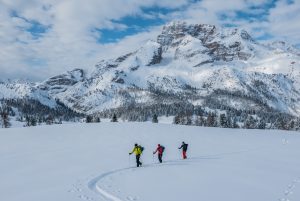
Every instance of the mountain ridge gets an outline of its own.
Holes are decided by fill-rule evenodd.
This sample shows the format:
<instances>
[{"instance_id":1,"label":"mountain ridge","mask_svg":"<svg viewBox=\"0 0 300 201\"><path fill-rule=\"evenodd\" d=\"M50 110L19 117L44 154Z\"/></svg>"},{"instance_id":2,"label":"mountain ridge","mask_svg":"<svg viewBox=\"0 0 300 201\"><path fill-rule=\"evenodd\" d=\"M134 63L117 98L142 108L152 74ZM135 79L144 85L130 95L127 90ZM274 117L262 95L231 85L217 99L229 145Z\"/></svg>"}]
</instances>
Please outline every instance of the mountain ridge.
<instances>
[{"instance_id":1,"label":"mountain ridge","mask_svg":"<svg viewBox=\"0 0 300 201\"><path fill-rule=\"evenodd\" d=\"M88 114L98 113L110 109L139 105L154 106L161 103L167 104L184 103L217 109L221 107L256 110L276 111L300 117L300 51L284 42L269 44L261 44L253 39L245 30L234 28L221 28L213 25L199 24L190 24L183 22L172 22L164 26L156 41L149 41L133 52L120 56L116 55L115 59L103 60L97 63L92 71L77 69L52 77L42 82L34 84L30 83L20 84L0 83L0 98L4 99L11 98L30 98L38 100L43 104L55 107L55 100L59 101L77 112ZM211 100L215 101L216 106L212 105Z\"/></svg>"}]
</instances>

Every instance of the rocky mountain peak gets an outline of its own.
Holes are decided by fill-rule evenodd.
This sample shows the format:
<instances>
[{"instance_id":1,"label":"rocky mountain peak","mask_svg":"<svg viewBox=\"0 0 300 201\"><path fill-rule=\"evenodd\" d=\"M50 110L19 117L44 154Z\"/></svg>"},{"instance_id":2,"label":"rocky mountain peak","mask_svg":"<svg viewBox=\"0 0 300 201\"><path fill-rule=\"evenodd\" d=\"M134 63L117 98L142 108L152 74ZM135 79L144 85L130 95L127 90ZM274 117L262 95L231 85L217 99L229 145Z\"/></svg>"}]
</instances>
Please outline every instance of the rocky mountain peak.
<instances>
[{"instance_id":1,"label":"rocky mountain peak","mask_svg":"<svg viewBox=\"0 0 300 201\"><path fill-rule=\"evenodd\" d=\"M247 60L254 55L252 51L256 43L252 37L246 31L242 29L232 28L220 28L213 25L207 24L189 24L185 22L178 21L176 22L172 22L163 27L161 34L159 34L157 38L157 42L162 46L162 50L166 52L169 48L178 49L182 49L182 46L185 46L189 43L193 44L197 43L198 48L201 46L202 51L198 51L191 54L189 49L185 48L188 53L183 54L195 56L199 54L206 55L210 58L199 62L199 65L210 63L218 61ZM188 45L191 47L195 47L195 45Z\"/></svg>"},{"instance_id":2,"label":"rocky mountain peak","mask_svg":"<svg viewBox=\"0 0 300 201\"><path fill-rule=\"evenodd\" d=\"M179 38L181 38L187 35L191 35L191 36L199 39L204 42L206 41L208 37L214 34L217 28L213 25L203 24L189 24L185 22L182 22L178 21L176 22L172 22L164 26L162 31L160 35L157 38L157 42L161 44L162 46L166 46L171 44L173 40L175 40Z\"/></svg>"},{"instance_id":3,"label":"rocky mountain peak","mask_svg":"<svg viewBox=\"0 0 300 201\"><path fill-rule=\"evenodd\" d=\"M242 29L232 28L218 28L214 25L206 24L189 24L185 22L179 21L175 21L177 22L172 22L164 26L161 33L157 38L157 42L161 44L162 46L166 46L171 45L173 41L186 36L189 35L200 40L205 44L212 42L215 38L227 39L225 38L235 37L235 40L243 40L247 41L254 42L254 40L247 31Z\"/></svg>"}]
</instances>

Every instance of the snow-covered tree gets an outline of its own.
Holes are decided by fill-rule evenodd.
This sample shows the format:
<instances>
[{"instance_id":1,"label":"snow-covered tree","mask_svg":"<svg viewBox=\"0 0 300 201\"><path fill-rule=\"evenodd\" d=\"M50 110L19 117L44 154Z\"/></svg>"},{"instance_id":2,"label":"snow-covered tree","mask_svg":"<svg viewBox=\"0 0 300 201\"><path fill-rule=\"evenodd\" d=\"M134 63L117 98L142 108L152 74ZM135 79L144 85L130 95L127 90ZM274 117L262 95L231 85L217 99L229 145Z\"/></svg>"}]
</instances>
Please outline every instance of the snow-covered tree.
<instances>
[{"instance_id":1,"label":"snow-covered tree","mask_svg":"<svg viewBox=\"0 0 300 201\"><path fill-rule=\"evenodd\" d=\"M152 118L152 123L158 123L158 118L156 114L154 114Z\"/></svg>"},{"instance_id":2,"label":"snow-covered tree","mask_svg":"<svg viewBox=\"0 0 300 201\"><path fill-rule=\"evenodd\" d=\"M188 115L187 117L186 115L186 125L192 125L193 121L192 123L192 117Z\"/></svg>"},{"instance_id":3,"label":"snow-covered tree","mask_svg":"<svg viewBox=\"0 0 300 201\"><path fill-rule=\"evenodd\" d=\"M86 117L86 123L92 123L93 121L93 117L89 115L87 116Z\"/></svg>"},{"instance_id":4,"label":"snow-covered tree","mask_svg":"<svg viewBox=\"0 0 300 201\"><path fill-rule=\"evenodd\" d=\"M256 128L256 123L257 123L255 119L254 119L252 115L248 115L248 116L244 123L244 128L248 129L252 129Z\"/></svg>"},{"instance_id":5,"label":"snow-covered tree","mask_svg":"<svg viewBox=\"0 0 300 201\"><path fill-rule=\"evenodd\" d=\"M228 124L226 115L225 114L221 114L219 118L220 127L226 128L230 127Z\"/></svg>"},{"instance_id":6,"label":"snow-covered tree","mask_svg":"<svg viewBox=\"0 0 300 201\"><path fill-rule=\"evenodd\" d=\"M216 114L215 113L209 112L208 116L207 117L206 126L211 127L215 127L217 122L216 119Z\"/></svg>"},{"instance_id":7,"label":"snow-covered tree","mask_svg":"<svg viewBox=\"0 0 300 201\"><path fill-rule=\"evenodd\" d=\"M10 119L8 113L5 108L1 108L3 109L0 108L1 114L0 112L1 127L2 126L4 128L9 128L11 126L10 121Z\"/></svg>"},{"instance_id":8,"label":"snow-covered tree","mask_svg":"<svg viewBox=\"0 0 300 201\"><path fill-rule=\"evenodd\" d=\"M180 121L180 116L178 115L176 115L173 120L173 124L180 124L181 120Z\"/></svg>"},{"instance_id":9,"label":"snow-covered tree","mask_svg":"<svg viewBox=\"0 0 300 201\"><path fill-rule=\"evenodd\" d=\"M195 125L198 126L204 126L205 124L205 120L202 115L198 116L197 116L195 121Z\"/></svg>"},{"instance_id":10,"label":"snow-covered tree","mask_svg":"<svg viewBox=\"0 0 300 201\"><path fill-rule=\"evenodd\" d=\"M265 119L260 119L257 126L258 129L266 129L266 124Z\"/></svg>"},{"instance_id":11,"label":"snow-covered tree","mask_svg":"<svg viewBox=\"0 0 300 201\"><path fill-rule=\"evenodd\" d=\"M116 114L113 114L113 116L111 120L111 122L118 122L118 120Z\"/></svg>"},{"instance_id":12,"label":"snow-covered tree","mask_svg":"<svg viewBox=\"0 0 300 201\"><path fill-rule=\"evenodd\" d=\"M101 122L100 117L95 117L95 121L96 123L100 123Z\"/></svg>"}]
</instances>

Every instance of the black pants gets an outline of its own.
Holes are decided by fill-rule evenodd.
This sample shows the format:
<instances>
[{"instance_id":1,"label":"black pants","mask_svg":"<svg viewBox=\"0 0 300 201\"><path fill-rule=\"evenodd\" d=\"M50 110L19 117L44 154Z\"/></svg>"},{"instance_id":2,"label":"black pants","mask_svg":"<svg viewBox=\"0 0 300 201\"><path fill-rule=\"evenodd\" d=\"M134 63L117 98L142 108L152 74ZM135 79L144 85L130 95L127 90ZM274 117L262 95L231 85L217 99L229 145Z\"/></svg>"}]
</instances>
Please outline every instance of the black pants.
<instances>
[{"instance_id":1,"label":"black pants","mask_svg":"<svg viewBox=\"0 0 300 201\"><path fill-rule=\"evenodd\" d=\"M162 162L162 154L158 154L158 159L161 164Z\"/></svg>"},{"instance_id":2,"label":"black pants","mask_svg":"<svg viewBox=\"0 0 300 201\"><path fill-rule=\"evenodd\" d=\"M136 155L136 159L137 167L141 166L142 164L140 161L140 155Z\"/></svg>"}]
</instances>

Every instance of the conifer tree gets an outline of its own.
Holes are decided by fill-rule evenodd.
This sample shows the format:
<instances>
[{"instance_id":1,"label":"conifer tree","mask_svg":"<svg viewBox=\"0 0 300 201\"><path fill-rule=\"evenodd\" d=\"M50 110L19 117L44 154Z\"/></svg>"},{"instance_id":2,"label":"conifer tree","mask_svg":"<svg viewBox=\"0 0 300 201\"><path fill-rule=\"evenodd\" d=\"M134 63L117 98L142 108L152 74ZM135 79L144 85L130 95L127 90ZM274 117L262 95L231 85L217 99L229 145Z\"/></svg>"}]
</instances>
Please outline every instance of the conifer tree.
<instances>
[{"instance_id":1,"label":"conifer tree","mask_svg":"<svg viewBox=\"0 0 300 201\"><path fill-rule=\"evenodd\" d=\"M8 113L5 108L1 109L0 107L1 111L0 109L1 113L0 115L1 119L1 124L3 128L9 128L11 126L9 117Z\"/></svg>"},{"instance_id":2,"label":"conifer tree","mask_svg":"<svg viewBox=\"0 0 300 201\"><path fill-rule=\"evenodd\" d=\"M227 123L227 119L225 114L221 114L220 117L220 126L224 128L228 128L229 127Z\"/></svg>"},{"instance_id":3,"label":"conifer tree","mask_svg":"<svg viewBox=\"0 0 300 201\"><path fill-rule=\"evenodd\" d=\"M180 123L181 119L180 121L180 116L178 115L176 115L173 120L173 124L180 124Z\"/></svg>"},{"instance_id":4,"label":"conifer tree","mask_svg":"<svg viewBox=\"0 0 300 201\"><path fill-rule=\"evenodd\" d=\"M95 120L96 123L100 123L101 122L100 117L96 117Z\"/></svg>"},{"instance_id":5,"label":"conifer tree","mask_svg":"<svg viewBox=\"0 0 300 201\"><path fill-rule=\"evenodd\" d=\"M186 125L192 125L192 117L188 115L187 117L186 115Z\"/></svg>"},{"instance_id":6,"label":"conifer tree","mask_svg":"<svg viewBox=\"0 0 300 201\"><path fill-rule=\"evenodd\" d=\"M118 122L118 120L116 114L114 113L112 118L111 121L112 122Z\"/></svg>"},{"instance_id":7,"label":"conifer tree","mask_svg":"<svg viewBox=\"0 0 300 201\"><path fill-rule=\"evenodd\" d=\"M89 115L87 116L86 117L86 123L92 123L93 119L93 117Z\"/></svg>"},{"instance_id":8,"label":"conifer tree","mask_svg":"<svg viewBox=\"0 0 300 201\"><path fill-rule=\"evenodd\" d=\"M152 123L158 123L158 118L156 114L154 114L152 118Z\"/></svg>"}]
</instances>

